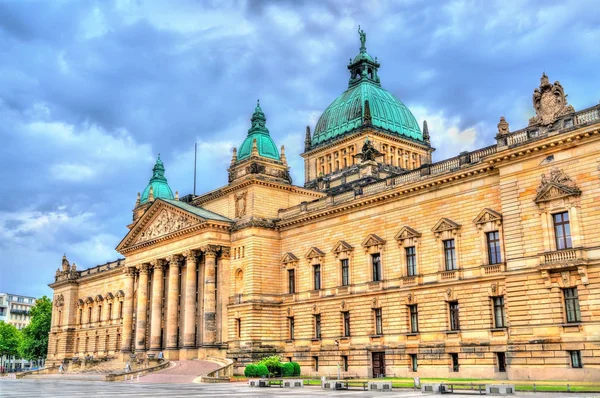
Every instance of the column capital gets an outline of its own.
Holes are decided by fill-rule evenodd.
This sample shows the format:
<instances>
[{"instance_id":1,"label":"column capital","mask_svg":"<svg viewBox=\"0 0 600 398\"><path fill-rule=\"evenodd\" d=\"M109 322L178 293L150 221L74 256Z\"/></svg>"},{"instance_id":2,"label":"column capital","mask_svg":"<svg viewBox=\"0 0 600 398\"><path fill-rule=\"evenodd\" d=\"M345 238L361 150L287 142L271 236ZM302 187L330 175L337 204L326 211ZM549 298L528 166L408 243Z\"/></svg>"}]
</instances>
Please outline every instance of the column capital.
<instances>
[{"instance_id":1,"label":"column capital","mask_svg":"<svg viewBox=\"0 0 600 398\"><path fill-rule=\"evenodd\" d=\"M188 261L195 258L196 254L196 250L186 250L182 252L181 255L182 256Z\"/></svg>"},{"instance_id":2,"label":"column capital","mask_svg":"<svg viewBox=\"0 0 600 398\"><path fill-rule=\"evenodd\" d=\"M136 271L135 267L125 266L127 267L123 269L123 272L127 278L133 278L136 272Z\"/></svg>"},{"instance_id":3,"label":"column capital","mask_svg":"<svg viewBox=\"0 0 600 398\"><path fill-rule=\"evenodd\" d=\"M178 260L179 260L180 255L178 254L173 254L175 255L170 255L165 258L165 259L169 264L170 268L171 266L175 266L179 267L180 265Z\"/></svg>"},{"instance_id":4,"label":"column capital","mask_svg":"<svg viewBox=\"0 0 600 398\"><path fill-rule=\"evenodd\" d=\"M220 247L216 245L206 245L201 248L201 249L204 255L208 257L216 257L218 250L219 252Z\"/></svg>"},{"instance_id":5,"label":"column capital","mask_svg":"<svg viewBox=\"0 0 600 398\"><path fill-rule=\"evenodd\" d=\"M230 247L221 247L221 257L224 258L229 258L230 256Z\"/></svg>"},{"instance_id":6,"label":"column capital","mask_svg":"<svg viewBox=\"0 0 600 398\"><path fill-rule=\"evenodd\" d=\"M138 269L140 274L147 274L149 273L150 265L149 263L142 263L144 264L140 264L137 268Z\"/></svg>"}]
</instances>

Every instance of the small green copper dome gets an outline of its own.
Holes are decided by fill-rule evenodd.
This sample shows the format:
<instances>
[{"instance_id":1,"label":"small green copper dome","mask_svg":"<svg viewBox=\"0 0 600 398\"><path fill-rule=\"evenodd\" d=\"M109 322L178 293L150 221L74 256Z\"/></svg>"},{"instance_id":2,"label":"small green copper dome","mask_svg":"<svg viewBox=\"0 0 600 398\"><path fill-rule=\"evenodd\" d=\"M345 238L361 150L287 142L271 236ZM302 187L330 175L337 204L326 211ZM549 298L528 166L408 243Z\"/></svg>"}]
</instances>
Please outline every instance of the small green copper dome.
<instances>
[{"instance_id":1,"label":"small green copper dome","mask_svg":"<svg viewBox=\"0 0 600 398\"><path fill-rule=\"evenodd\" d=\"M274 142L270 136L269 131L266 127L266 118L262 110L258 101L257 100L257 105L251 119L252 125L248 132L248 135L241 145L237 154L238 161L251 157L253 142L256 138L258 153L260 156L276 160L280 160L279 152Z\"/></svg>"},{"instance_id":2,"label":"small green copper dome","mask_svg":"<svg viewBox=\"0 0 600 398\"><path fill-rule=\"evenodd\" d=\"M164 174L165 170L163 163L161 160L159 155L157 159L156 163L153 168L153 175L149 182L149 183L143 192L140 199L140 203L143 204L148 201L150 192L151 186L153 190L153 195L154 199L174 199L173 193L167 182L167 180Z\"/></svg>"},{"instance_id":3,"label":"small green copper dome","mask_svg":"<svg viewBox=\"0 0 600 398\"><path fill-rule=\"evenodd\" d=\"M378 71L380 64L367 53L365 44L367 35L359 28L359 32L361 43L360 52L348 65L350 76L348 89L332 102L326 109L318 120L311 142L312 145L317 145L343 135L365 124L366 118L371 126L377 127L393 135L403 136L417 140L423 141L422 133L414 116L404 104L390 93L381 87ZM369 110L365 113L365 104L368 100Z\"/></svg>"}]
</instances>

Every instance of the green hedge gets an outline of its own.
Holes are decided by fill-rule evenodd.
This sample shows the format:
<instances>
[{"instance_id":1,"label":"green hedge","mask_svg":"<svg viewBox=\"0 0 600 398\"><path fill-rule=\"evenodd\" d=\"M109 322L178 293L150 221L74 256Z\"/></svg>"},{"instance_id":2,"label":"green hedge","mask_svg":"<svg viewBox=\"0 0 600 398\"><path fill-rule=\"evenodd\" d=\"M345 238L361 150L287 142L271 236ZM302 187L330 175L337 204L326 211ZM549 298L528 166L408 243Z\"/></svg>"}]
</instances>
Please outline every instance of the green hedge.
<instances>
[{"instance_id":1,"label":"green hedge","mask_svg":"<svg viewBox=\"0 0 600 398\"><path fill-rule=\"evenodd\" d=\"M256 364L256 369L257 377L265 377L269 375L269 372L267 367L263 364L258 364L257 366Z\"/></svg>"},{"instance_id":2,"label":"green hedge","mask_svg":"<svg viewBox=\"0 0 600 398\"><path fill-rule=\"evenodd\" d=\"M294 371L292 376L300 376L301 372L301 370L300 365L296 362L291 362L294 368Z\"/></svg>"},{"instance_id":3,"label":"green hedge","mask_svg":"<svg viewBox=\"0 0 600 398\"><path fill-rule=\"evenodd\" d=\"M293 363L289 362L285 363L283 363L281 367L282 371L282 376L285 377L290 377L294 376L294 367Z\"/></svg>"},{"instance_id":4,"label":"green hedge","mask_svg":"<svg viewBox=\"0 0 600 398\"><path fill-rule=\"evenodd\" d=\"M249 364L245 367L244 374L247 377L259 377L257 376L256 367L258 367L254 364Z\"/></svg>"},{"instance_id":5,"label":"green hedge","mask_svg":"<svg viewBox=\"0 0 600 398\"><path fill-rule=\"evenodd\" d=\"M264 358L256 364L248 364L243 372L246 377L264 377L268 376L281 377L291 377L300 375L300 365L296 362L289 362L281 363L279 356L272 356Z\"/></svg>"}]
</instances>

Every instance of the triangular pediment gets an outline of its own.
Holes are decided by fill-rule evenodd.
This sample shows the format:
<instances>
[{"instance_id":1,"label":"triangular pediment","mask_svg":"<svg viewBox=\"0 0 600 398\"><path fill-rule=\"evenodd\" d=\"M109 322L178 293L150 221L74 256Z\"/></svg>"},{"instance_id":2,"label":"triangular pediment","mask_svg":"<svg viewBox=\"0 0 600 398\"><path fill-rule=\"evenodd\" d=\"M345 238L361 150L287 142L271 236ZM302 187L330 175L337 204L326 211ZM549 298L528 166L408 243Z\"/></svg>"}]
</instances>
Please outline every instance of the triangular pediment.
<instances>
[{"instance_id":1,"label":"triangular pediment","mask_svg":"<svg viewBox=\"0 0 600 398\"><path fill-rule=\"evenodd\" d=\"M326 254L316 247L311 247L305 256L308 259L316 258L317 257L322 257Z\"/></svg>"},{"instance_id":2,"label":"triangular pediment","mask_svg":"<svg viewBox=\"0 0 600 398\"><path fill-rule=\"evenodd\" d=\"M546 202L561 198L574 196L578 196L582 193L578 188L574 187L570 187L552 182L550 182L545 184L539 189L535 199L533 200L537 203Z\"/></svg>"},{"instance_id":3,"label":"triangular pediment","mask_svg":"<svg viewBox=\"0 0 600 398\"><path fill-rule=\"evenodd\" d=\"M477 216L473 221L474 224L481 224L489 222L501 221L503 216L499 213L493 210L488 208L484 208Z\"/></svg>"},{"instance_id":4,"label":"triangular pediment","mask_svg":"<svg viewBox=\"0 0 600 398\"><path fill-rule=\"evenodd\" d=\"M420 237L421 233L408 226L403 226L400 230L395 236L394 238L397 240Z\"/></svg>"},{"instance_id":5,"label":"triangular pediment","mask_svg":"<svg viewBox=\"0 0 600 398\"><path fill-rule=\"evenodd\" d=\"M344 252L352 251L354 249L351 245L346 242L342 240L340 240L335 244L333 249L332 252L338 254Z\"/></svg>"},{"instance_id":6,"label":"triangular pediment","mask_svg":"<svg viewBox=\"0 0 600 398\"><path fill-rule=\"evenodd\" d=\"M375 234L369 234L366 238L362 243L363 248L364 247L369 247L378 245L382 245L386 243L386 241Z\"/></svg>"},{"instance_id":7,"label":"triangular pediment","mask_svg":"<svg viewBox=\"0 0 600 398\"><path fill-rule=\"evenodd\" d=\"M211 216L214 215L216 219L212 220L217 222L228 220L223 217L222 221L216 217L222 217L200 208L194 208L189 205L176 203L176 206L163 200L156 200L141 217L137 221L125 237L116 248L117 251L122 252L138 245L156 241L174 234L192 230L207 221L207 219L186 209L188 207L194 211L200 213L205 212Z\"/></svg>"},{"instance_id":8,"label":"triangular pediment","mask_svg":"<svg viewBox=\"0 0 600 398\"><path fill-rule=\"evenodd\" d=\"M290 252L286 252L283 256L281 260L282 263L285 264L296 262L299 260L294 254Z\"/></svg>"},{"instance_id":9,"label":"triangular pediment","mask_svg":"<svg viewBox=\"0 0 600 398\"><path fill-rule=\"evenodd\" d=\"M436 233L440 233L446 231L459 229L460 225L447 218L441 218L435 225L432 229L432 232Z\"/></svg>"}]
</instances>

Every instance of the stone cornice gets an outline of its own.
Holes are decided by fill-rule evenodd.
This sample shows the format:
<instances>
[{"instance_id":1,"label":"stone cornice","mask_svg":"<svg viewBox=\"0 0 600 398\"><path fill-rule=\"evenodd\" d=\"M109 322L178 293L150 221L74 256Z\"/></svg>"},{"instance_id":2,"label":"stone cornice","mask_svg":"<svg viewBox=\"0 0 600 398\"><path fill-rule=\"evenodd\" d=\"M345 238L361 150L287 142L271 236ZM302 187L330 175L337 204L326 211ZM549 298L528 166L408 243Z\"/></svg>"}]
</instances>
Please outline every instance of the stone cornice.
<instances>
[{"instance_id":1,"label":"stone cornice","mask_svg":"<svg viewBox=\"0 0 600 398\"><path fill-rule=\"evenodd\" d=\"M422 150L433 152L435 149L424 143L422 144L404 137L393 136L392 133L386 133L377 129L374 129L372 126L367 128L360 128L355 132L333 141L326 143L319 144L310 150L300 154L304 158L319 152L339 146L344 143L351 141L355 139L366 132L370 135L381 137L398 143Z\"/></svg>"},{"instance_id":2,"label":"stone cornice","mask_svg":"<svg viewBox=\"0 0 600 398\"><path fill-rule=\"evenodd\" d=\"M564 145L572 145L590 137L599 138L600 131L598 125L592 125L565 133L548 136L527 142L515 147L509 148L488 157L487 162L495 167L500 163L508 164L525 156L551 148Z\"/></svg>"},{"instance_id":3,"label":"stone cornice","mask_svg":"<svg viewBox=\"0 0 600 398\"><path fill-rule=\"evenodd\" d=\"M80 276L79 278L75 279L60 281L47 285L53 289L59 288L65 285L72 284L78 285L82 282L89 282L98 279L102 279L106 277L113 277L114 275L121 274L124 268L126 266L124 262L123 265L101 272L94 273L87 275Z\"/></svg>"},{"instance_id":4,"label":"stone cornice","mask_svg":"<svg viewBox=\"0 0 600 398\"><path fill-rule=\"evenodd\" d=\"M224 196L241 189L253 185L259 185L291 192L296 193L313 196L314 198L319 198L327 195L320 192L307 189L293 185L284 184L273 181L264 180L253 176L252 178L214 190L196 198L193 200L193 204L197 206Z\"/></svg>"},{"instance_id":5,"label":"stone cornice","mask_svg":"<svg viewBox=\"0 0 600 398\"><path fill-rule=\"evenodd\" d=\"M278 229L283 229L299 223L304 223L327 216L339 213L350 209L354 209L370 205L374 203L386 201L400 196L416 194L422 190L461 180L479 175L488 173L494 169L492 166L484 164L477 164L476 166L458 170L454 172L435 176L436 178L427 179L401 185L391 189L345 202L339 205L332 205L323 209L298 215L284 220L280 219L277 223Z\"/></svg>"}]
</instances>

